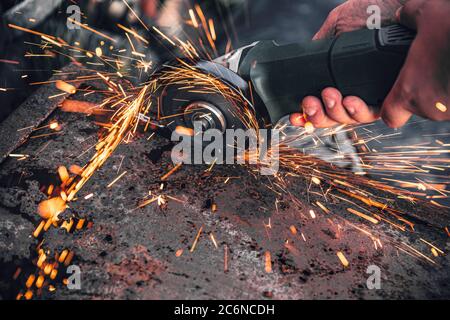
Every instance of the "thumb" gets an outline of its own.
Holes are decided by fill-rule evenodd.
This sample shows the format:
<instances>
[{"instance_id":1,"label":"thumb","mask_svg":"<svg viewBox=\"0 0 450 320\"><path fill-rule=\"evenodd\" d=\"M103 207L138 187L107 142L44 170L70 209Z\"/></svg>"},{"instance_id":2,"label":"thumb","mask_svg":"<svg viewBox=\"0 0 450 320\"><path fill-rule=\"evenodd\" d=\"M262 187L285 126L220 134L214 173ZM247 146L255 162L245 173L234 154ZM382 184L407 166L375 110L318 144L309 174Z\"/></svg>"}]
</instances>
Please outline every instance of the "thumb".
<instances>
[{"instance_id":1,"label":"thumb","mask_svg":"<svg viewBox=\"0 0 450 320\"><path fill-rule=\"evenodd\" d=\"M337 10L337 8L330 12L330 13L325 21L317 33L314 35L313 40L316 40L334 37L336 33L336 28L338 16Z\"/></svg>"},{"instance_id":2,"label":"thumb","mask_svg":"<svg viewBox=\"0 0 450 320\"><path fill-rule=\"evenodd\" d=\"M383 104L381 111L381 117L388 126L392 128L399 128L406 124L412 115L411 111L408 111L405 105L406 100L402 98L401 92L399 88L402 87L397 83L396 83L389 94L386 98Z\"/></svg>"},{"instance_id":3,"label":"thumb","mask_svg":"<svg viewBox=\"0 0 450 320\"><path fill-rule=\"evenodd\" d=\"M420 13L420 9L426 0L408 0L405 5L399 8L396 12L396 18L399 23L411 29L417 29L417 25L418 17Z\"/></svg>"}]
</instances>

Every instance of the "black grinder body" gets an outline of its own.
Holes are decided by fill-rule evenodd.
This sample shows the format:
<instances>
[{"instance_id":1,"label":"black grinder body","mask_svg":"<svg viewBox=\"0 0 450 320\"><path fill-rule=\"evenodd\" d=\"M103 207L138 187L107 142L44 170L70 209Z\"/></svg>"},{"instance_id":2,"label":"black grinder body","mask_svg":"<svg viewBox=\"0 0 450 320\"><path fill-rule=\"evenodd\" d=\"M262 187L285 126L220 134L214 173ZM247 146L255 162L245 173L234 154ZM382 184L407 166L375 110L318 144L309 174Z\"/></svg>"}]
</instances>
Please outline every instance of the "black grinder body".
<instances>
[{"instance_id":1,"label":"black grinder body","mask_svg":"<svg viewBox=\"0 0 450 320\"><path fill-rule=\"evenodd\" d=\"M336 38L313 41L302 44L292 44L280 46L273 41L263 41L258 43L243 56L239 68L238 73L243 79L251 82L254 91L265 107L271 124L275 124L284 116L301 110L301 102L304 97L310 95L320 97L322 90L328 87L334 87L340 90L344 96L352 95L360 97L369 105L375 108L380 106L392 87L403 65L411 44L416 34L400 25L393 25L388 27L377 30L364 29L342 34Z\"/></svg>"}]
</instances>

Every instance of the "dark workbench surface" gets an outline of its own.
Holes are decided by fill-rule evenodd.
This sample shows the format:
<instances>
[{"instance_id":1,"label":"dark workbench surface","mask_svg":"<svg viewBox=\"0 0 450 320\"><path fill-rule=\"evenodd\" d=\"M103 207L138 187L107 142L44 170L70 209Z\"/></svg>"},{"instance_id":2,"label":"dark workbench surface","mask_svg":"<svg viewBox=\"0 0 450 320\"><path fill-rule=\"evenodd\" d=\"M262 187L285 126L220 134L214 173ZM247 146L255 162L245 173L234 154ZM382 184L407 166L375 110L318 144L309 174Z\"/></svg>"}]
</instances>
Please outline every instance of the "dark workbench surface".
<instances>
[{"instance_id":1,"label":"dark workbench surface","mask_svg":"<svg viewBox=\"0 0 450 320\"><path fill-rule=\"evenodd\" d=\"M60 283L54 292L42 291L41 298L68 299L239 299L394 298L450 298L448 256L432 257L428 245L420 241L421 237L430 241L446 252L450 249L448 237L442 231L442 221L448 221L449 213L399 200L396 206L412 214L416 223L416 232L401 232L383 223L373 227L348 213L342 204L327 204L330 214L316 210L316 219L310 218L308 203L323 199L307 192L309 182L299 178L291 181L292 191L304 205L297 207L288 197L280 196L275 207L276 195L267 188L267 178L257 179L243 167L215 166L210 174L205 166L184 166L170 177L164 190L160 191L160 179L172 166L170 159L170 142L156 135L147 142L148 132L122 145L79 193L79 197L61 217L68 218L74 215L88 218L93 223L91 228L68 234L64 230L52 228L44 236L43 248L61 251L66 248L75 251L73 263L81 267L82 290L69 290ZM55 93L54 86L43 86L16 112L17 128L11 127L11 119L2 139L16 139L14 130L55 120L63 125L62 133L46 137L30 139L15 149L14 153L31 155L29 159L6 158L0 166L0 298L14 298L24 284L11 279L18 265L29 274L33 269L29 261L36 257L35 247L38 241L30 235L40 220L36 210L39 202L46 198L39 188L58 181L56 170L61 165L84 165L93 154L93 150L86 151L96 142L99 129L93 119L82 114L43 111L40 117L28 111L38 107L36 103ZM167 194L183 201L168 200L166 208L161 208L155 203L136 209L142 199L148 199L150 190L155 194ZM381 290L369 290L366 286L368 265L378 265L381 269ZM411 245L433 259L436 264L417 259L395 248L389 241ZM345 223L342 218L379 235L384 248L376 250L370 238ZM271 254L273 272L265 273L264 254L268 250ZM342 250L351 265L345 269L335 254ZM193 253L189 250L201 226L203 231ZM110 188L106 186L124 170L128 173ZM228 272L224 271L224 251L228 251ZM99 99L95 96L76 95L76 99ZM59 101L55 100L46 106L52 111ZM217 242L217 249L208 235L212 232ZM293 225L299 232L296 236L288 228ZM211 203L217 203L217 213L211 210ZM84 195L95 193L91 199L83 200ZM184 253L178 258L175 253L181 248ZM264 228L270 221L271 228Z\"/></svg>"}]
</instances>

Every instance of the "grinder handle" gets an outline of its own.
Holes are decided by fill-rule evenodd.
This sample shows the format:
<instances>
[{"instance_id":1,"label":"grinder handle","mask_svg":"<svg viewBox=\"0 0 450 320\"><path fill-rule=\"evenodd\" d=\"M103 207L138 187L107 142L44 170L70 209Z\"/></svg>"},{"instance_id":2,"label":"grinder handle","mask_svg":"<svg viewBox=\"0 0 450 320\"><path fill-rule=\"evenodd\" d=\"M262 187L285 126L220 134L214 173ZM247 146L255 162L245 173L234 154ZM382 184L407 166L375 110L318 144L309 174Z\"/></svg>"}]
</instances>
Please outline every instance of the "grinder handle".
<instances>
[{"instance_id":1,"label":"grinder handle","mask_svg":"<svg viewBox=\"0 0 450 320\"><path fill-rule=\"evenodd\" d=\"M320 97L321 91L327 87L334 87L340 90L344 96L352 95L361 97L370 107L379 108L392 87L402 67L411 44L415 37L415 33L401 25L393 25L388 27L377 30L364 29L342 34L338 38L314 41L304 44L292 44L281 46L272 41L264 41L257 44L243 59L238 72L243 78L251 81L256 92L266 108L272 124L276 123L281 117L300 110L300 103L305 96L311 95Z\"/></svg>"}]
</instances>

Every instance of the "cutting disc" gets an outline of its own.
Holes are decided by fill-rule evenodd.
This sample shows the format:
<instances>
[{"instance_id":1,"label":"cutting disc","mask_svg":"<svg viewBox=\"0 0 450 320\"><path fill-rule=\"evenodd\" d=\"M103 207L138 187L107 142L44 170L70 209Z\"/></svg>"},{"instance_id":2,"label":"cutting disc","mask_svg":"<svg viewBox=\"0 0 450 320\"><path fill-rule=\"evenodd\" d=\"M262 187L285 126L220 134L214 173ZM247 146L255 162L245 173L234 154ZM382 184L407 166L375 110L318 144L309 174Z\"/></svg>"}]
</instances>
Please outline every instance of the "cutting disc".
<instances>
[{"instance_id":1,"label":"cutting disc","mask_svg":"<svg viewBox=\"0 0 450 320\"><path fill-rule=\"evenodd\" d=\"M254 104L249 97L249 87L245 81L236 74L221 65L207 61L199 61L192 68L180 63L165 66L155 73L154 77L159 77L160 87L157 92L159 116L172 131L178 126L194 128L194 122L200 122L203 130L216 129L224 133L226 129L254 129L262 125L264 118L263 114L255 109Z\"/></svg>"}]
</instances>

